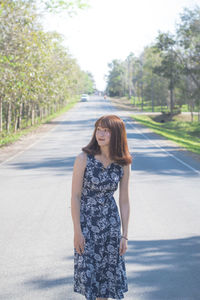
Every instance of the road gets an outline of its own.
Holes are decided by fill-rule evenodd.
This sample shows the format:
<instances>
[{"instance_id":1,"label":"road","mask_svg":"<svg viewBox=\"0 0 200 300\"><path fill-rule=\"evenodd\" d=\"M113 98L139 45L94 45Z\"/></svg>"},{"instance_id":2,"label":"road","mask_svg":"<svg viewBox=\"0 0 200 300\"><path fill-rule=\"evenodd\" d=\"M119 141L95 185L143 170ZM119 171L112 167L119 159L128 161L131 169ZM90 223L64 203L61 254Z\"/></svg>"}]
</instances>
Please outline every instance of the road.
<instances>
[{"instance_id":1,"label":"road","mask_svg":"<svg viewBox=\"0 0 200 300\"><path fill-rule=\"evenodd\" d=\"M126 112L117 111L108 101L98 97L93 97L87 102L78 104L68 112L63 115L59 122L39 139L35 138L33 144L0 164L0 255L1 259L0 274L0 300L80 300L84 297L73 293L73 234L70 207L71 179L74 158L89 141L93 131L94 122L103 114L116 114L123 118L126 124L129 147L133 156L130 186L131 215L129 229L129 246L126 257L129 290L124 299L135 300L200 300L200 162L185 153L180 151L178 146L151 132L143 126L131 120ZM116 202L119 197L116 192Z\"/></svg>"}]
</instances>

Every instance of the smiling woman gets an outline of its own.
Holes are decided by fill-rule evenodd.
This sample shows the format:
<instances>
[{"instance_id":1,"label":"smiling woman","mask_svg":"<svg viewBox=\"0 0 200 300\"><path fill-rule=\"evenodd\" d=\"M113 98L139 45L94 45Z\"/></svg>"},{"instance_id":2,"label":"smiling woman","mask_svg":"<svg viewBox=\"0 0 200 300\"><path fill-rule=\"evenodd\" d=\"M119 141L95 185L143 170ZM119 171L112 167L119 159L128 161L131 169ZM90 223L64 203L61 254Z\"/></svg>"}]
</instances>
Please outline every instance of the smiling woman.
<instances>
[{"instance_id":1,"label":"smiling woman","mask_svg":"<svg viewBox=\"0 0 200 300\"><path fill-rule=\"evenodd\" d=\"M73 224L74 222L74 291L83 295L87 300L106 299L110 298L115 299L120 299L124 298L123 293L127 292L128 288L124 255L127 249L129 213L129 191L128 191L131 157L128 148L125 127L123 121L118 117L114 115L101 116L96 122L92 138L90 142L87 146L82 148L83 152L78 155L75 161L74 166L72 182L72 196L71 201ZM120 184L119 195L119 202L121 218L113 195ZM121 224L122 226L122 235L121 232Z\"/></svg>"},{"instance_id":2,"label":"smiling woman","mask_svg":"<svg viewBox=\"0 0 200 300\"><path fill-rule=\"evenodd\" d=\"M118 117L114 115L106 115L108 116L103 116L95 122L95 127L92 138L90 142L86 147L82 148L83 151L89 154L100 155L102 151L102 146L100 142L104 141L104 147L106 144L109 149L109 154L105 155L102 159L108 157L108 158L121 164L122 165L130 164L132 160L131 156L128 149L127 139L125 127L124 122Z\"/></svg>"}]
</instances>

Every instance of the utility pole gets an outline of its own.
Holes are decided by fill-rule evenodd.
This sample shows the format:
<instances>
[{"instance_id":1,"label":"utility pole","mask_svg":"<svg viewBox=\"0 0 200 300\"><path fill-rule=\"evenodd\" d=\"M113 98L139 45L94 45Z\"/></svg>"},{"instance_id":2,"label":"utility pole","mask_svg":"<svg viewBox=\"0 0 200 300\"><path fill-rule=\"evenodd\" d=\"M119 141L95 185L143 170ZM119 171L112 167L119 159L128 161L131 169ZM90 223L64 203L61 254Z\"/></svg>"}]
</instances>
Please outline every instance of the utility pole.
<instances>
[{"instance_id":1,"label":"utility pole","mask_svg":"<svg viewBox=\"0 0 200 300\"><path fill-rule=\"evenodd\" d=\"M152 105L152 112L154 112L154 79L152 75L151 86L151 91Z\"/></svg>"},{"instance_id":2,"label":"utility pole","mask_svg":"<svg viewBox=\"0 0 200 300\"><path fill-rule=\"evenodd\" d=\"M130 58L128 55L128 88L129 98L130 100L132 95L131 86L131 76L132 78L131 73L131 65Z\"/></svg>"},{"instance_id":3,"label":"utility pole","mask_svg":"<svg viewBox=\"0 0 200 300\"><path fill-rule=\"evenodd\" d=\"M143 58L141 55L141 101L142 99L141 104L141 109L143 112Z\"/></svg>"}]
</instances>

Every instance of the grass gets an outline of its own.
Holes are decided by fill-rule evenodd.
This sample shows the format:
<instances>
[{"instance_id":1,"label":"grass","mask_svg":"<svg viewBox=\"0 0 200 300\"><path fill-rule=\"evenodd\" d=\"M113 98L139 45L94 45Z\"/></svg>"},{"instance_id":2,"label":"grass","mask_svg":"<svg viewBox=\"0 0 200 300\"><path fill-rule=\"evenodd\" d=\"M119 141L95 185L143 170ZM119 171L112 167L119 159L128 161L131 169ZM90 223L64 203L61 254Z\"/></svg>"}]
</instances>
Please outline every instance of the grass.
<instances>
[{"instance_id":1,"label":"grass","mask_svg":"<svg viewBox=\"0 0 200 300\"><path fill-rule=\"evenodd\" d=\"M71 108L79 101L80 97L75 97L74 99L69 102L66 106L59 111L48 116L41 121L38 119L36 124L27 128L22 129L17 131L18 132L10 132L9 134L5 131L3 131L0 135L0 147L3 146L10 144L20 139L21 136L24 136L31 132L37 128L42 124L47 123L53 119L57 117L67 111Z\"/></svg>"},{"instance_id":2,"label":"grass","mask_svg":"<svg viewBox=\"0 0 200 300\"><path fill-rule=\"evenodd\" d=\"M131 117L140 123L150 128L156 133L165 137L168 139L173 141L184 147L188 150L198 154L200 154L200 123L198 122L186 122L175 120L169 122L161 123L156 122L153 120L153 116L141 115L131 115L133 116Z\"/></svg>"}]
</instances>

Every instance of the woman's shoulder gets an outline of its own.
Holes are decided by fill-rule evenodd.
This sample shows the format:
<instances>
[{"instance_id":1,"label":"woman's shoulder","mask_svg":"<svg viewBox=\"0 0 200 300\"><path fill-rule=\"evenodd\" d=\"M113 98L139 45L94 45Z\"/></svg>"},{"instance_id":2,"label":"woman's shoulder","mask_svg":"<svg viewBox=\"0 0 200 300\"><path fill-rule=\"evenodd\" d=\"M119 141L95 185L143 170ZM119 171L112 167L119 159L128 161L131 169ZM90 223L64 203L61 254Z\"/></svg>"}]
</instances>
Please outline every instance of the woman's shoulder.
<instances>
[{"instance_id":1,"label":"woman's shoulder","mask_svg":"<svg viewBox=\"0 0 200 300\"><path fill-rule=\"evenodd\" d=\"M123 168L125 172L130 172L131 170L131 164L125 164L127 165L123 165Z\"/></svg>"},{"instance_id":2,"label":"woman's shoulder","mask_svg":"<svg viewBox=\"0 0 200 300\"><path fill-rule=\"evenodd\" d=\"M86 165L87 161L87 153L86 153L83 151L81 152L77 155L75 160L76 164L77 164L84 167Z\"/></svg>"},{"instance_id":3,"label":"woman's shoulder","mask_svg":"<svg viewBox=\"0 0 200 300\"><path fill-rule=\"evenodd\" d=\"M123 174L126 174L124 175L129 176L131 171L131 164L127 164L122 166L123 170Z\"/></svg>"}]
</instances>

